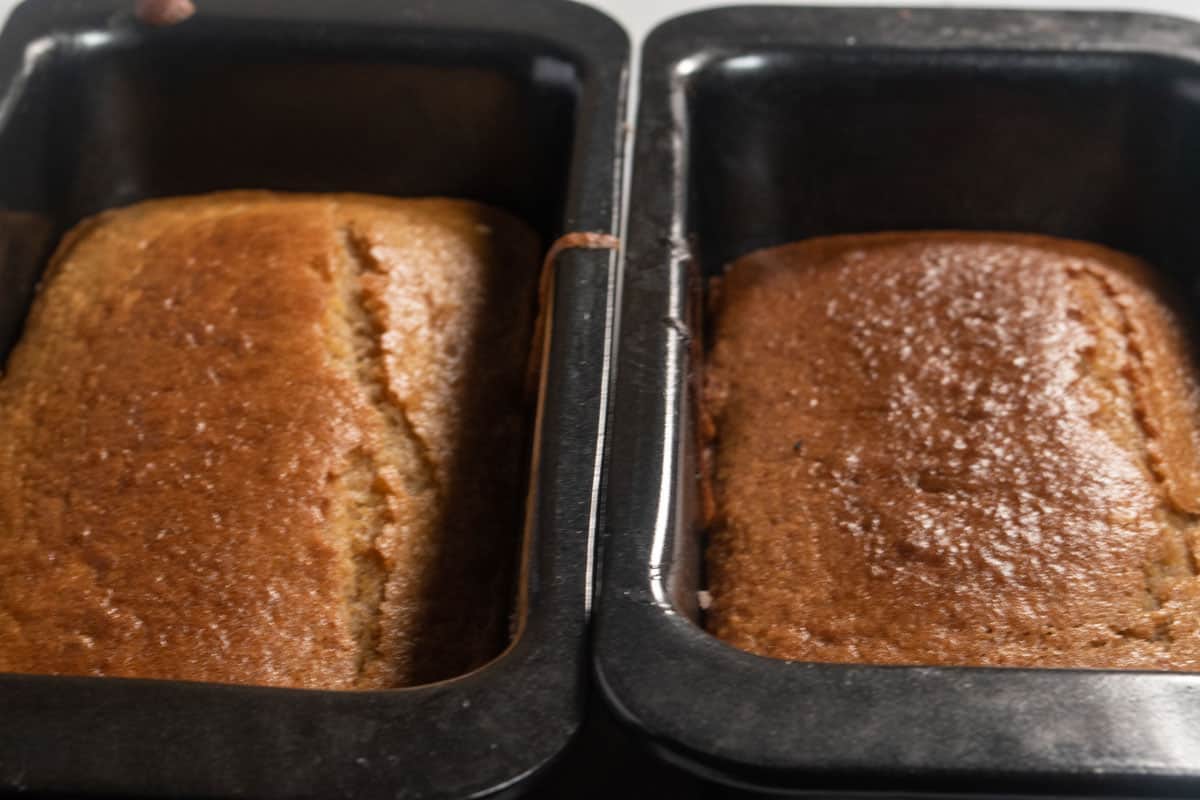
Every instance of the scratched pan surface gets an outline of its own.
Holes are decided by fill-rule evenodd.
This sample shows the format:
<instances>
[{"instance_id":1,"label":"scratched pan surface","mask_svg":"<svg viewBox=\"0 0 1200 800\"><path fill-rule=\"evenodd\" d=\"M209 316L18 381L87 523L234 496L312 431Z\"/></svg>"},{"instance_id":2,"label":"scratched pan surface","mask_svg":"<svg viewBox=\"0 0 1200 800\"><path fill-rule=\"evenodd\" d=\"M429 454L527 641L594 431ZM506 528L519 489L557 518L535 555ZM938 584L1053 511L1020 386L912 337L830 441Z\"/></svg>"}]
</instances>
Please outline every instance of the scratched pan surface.
<instances>
[{"instance_id":1,"label":"scratched pan surface","mask_svg":"<svg viewBox=\"0 0 1200 800\"><path fill-rule=\"evenodd\" d=\"M697 512L693 392L703 326L703 279L748 250L814 236L879 230L960 228L1032 231L1096 241L1141 255L1164 272L1193 310L1200 293L1200 25L1142 15L927 10L748 7L695 13L660 26L645 43L623 294L594 665L606 700L634 733L669 761L733 785L784 792L1108 796L1200 796L1200 675L1103 671L888 667L783 662L743 653L710 637L698 624L703 536Z\"/></svg>"},{"instance_id":2,"label":"scratched pan surface","mask_svg":"<svg viewBox=\"0 0 1200 800\"><path fill-rule=\"evenodd\" d=\"M546 243L571 230L614 232L621 153L619 136L629 42L620 27L599 12L569 2L506 0L501 14L490 0L395 2L388 0L205 0L198 16L174 28L148 29L131 19L132 0L30 0L15 11L0 37L0 361L18 335L48 248L66 228L89 214L144 198L240 187L468 197L499 206L530 222ZM394 691L328 692L111 679L0 675L0 791L54 795L293 798L458 797L516 793L557 756L582 722L592 535L596 518L598 440L603 429L609 326L615 303L615 254L572 250L560 256L533 441L517 634L507 652L472 674L434 685Z\"/></svg>"}]
</instances>

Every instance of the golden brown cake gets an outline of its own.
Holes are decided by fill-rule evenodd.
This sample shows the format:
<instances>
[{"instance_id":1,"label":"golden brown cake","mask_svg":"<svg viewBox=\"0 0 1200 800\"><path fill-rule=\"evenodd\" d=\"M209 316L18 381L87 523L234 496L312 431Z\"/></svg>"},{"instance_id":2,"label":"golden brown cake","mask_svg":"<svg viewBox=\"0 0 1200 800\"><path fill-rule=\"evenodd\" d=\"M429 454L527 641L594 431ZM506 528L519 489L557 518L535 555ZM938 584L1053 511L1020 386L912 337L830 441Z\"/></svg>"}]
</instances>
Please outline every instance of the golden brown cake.
<instances>
[{"instance_id":1,"label":"golden brown cake","mask_svg":"<svg viewBox=\"0 0 1200 800\"><path fill-rule=\"evenodd\" d=\"M537 255L534 234L507 214L465 201L233 192L146 202L86 220L61 243L0 385L0 671L169 678L319 688L378 688L413 684L460 674L496 656L506 639L522 502L522 372L529 345Z\"/></svg>"},{"instance_id":2,"label":"golden brown cake","mask_svg":"<svg viewBox=\"0 0 1200 800\"><path fill-rule=\"evenodd\" d=\"M1196 575L1200 503L1200 392L1181 326L1153 289L1144 263L1098 246L1027 235L956 233L906 233L823 238L756 252L737 261L720 284L704 396L714 433L711 475L716 507L707 559L712 604L707 624L716 635L739 647L767 656L825 662L1200 670L1200 587Z\"/></svg>"}]
</instances>

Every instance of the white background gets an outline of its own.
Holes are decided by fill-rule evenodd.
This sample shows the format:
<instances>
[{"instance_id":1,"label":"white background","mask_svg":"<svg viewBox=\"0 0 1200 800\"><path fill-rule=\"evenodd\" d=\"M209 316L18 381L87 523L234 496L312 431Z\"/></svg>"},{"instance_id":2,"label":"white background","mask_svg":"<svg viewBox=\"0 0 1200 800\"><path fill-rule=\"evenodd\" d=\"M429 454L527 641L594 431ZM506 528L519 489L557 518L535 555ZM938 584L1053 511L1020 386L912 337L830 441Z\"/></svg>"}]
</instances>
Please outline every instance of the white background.
<instances>
[{"instance_id":1,"label":"white background","mask_svg":"<svg viewBox=\"0 0 1200 800\"><path fill-rule=\"evenodd\" d=\"M1002 7L1018 8L1049 7L1066 9L1121 10L1132 10L1173 14L1200 20L1200 0L1151 0L1145 3L1134 0L1057 0L1042 5L1034 0L1017 1L1009 0L984 0L969 2L932 3L913 0L899 2L886 0L861 0L857 2L823 2L817 0L803 5L882 5L905 6ZM635 45L653 25L671 16L695 9L737 3L741 0L726 0L722 3L700 0L590 0L592 5L606 10L626 27ZM18 0L0 0L0 20L5 19ZM505 0L494 0L498 13L502 14ZM202 13L204 0L195 0ZM398 4L407 0L392 0ZM339 0L328 0L333 5Z\"/></svg>"}]
</instances>

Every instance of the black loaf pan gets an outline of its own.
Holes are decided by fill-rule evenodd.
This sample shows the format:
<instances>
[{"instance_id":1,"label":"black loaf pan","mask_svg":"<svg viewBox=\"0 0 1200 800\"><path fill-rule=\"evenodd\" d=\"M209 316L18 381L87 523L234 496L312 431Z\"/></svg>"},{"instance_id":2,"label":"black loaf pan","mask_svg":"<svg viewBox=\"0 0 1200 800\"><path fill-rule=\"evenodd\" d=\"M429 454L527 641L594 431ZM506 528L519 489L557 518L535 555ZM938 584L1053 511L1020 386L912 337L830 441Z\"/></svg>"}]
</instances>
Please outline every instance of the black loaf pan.
<instances>
[{"instance_id":1,"label":"black loaf pan","mask_svg":"<svg viewBox=\"0 0 1200 800\"><path fill-rule=\"evenodd\" d=\"M238 187L468 197L502 207L532 224L546 243L571 230L615 231L628 39L609 17L570 2L462 0L403 2L384 0L204 0L196 17L170 29L148 29L131 18L132 0L30 0L15 10L0 38L0 360L6 357L21 328L49 244L81 217L144 198ZM0 675L0 792L80 795L263 798L473 797L518 790L561 751L581 723L586 671L585 638L608 359L606 333L615 307L616 255L578 249L560 255L534 437L517 636L508 651L479 671L447 682L391 692L326 692L131 680Z\"/></svg>"},{"instance_id":2,"label":"black loaf pan","mask_svg":"<svg viewBox=\"0 0 1200 800\"><path fill-rule=\"evenodd\" d=\"M781 792L1137 796L1200 796L1200 675L1105 671L892 667L790 663L746 654L714 639L697 626L703 538L697 511L693 393L704 279L749 250L819 235L882 230L948 228L1028 231L1092 240L1141 255L1173 279L1189 310L1200 304L1200 24L1144 15L929 10L743 7L687 15L660 26L645 44L624 281L595 663L604 694L619 715L664 757L727 783Z\"/></svg>"}]
</instances>

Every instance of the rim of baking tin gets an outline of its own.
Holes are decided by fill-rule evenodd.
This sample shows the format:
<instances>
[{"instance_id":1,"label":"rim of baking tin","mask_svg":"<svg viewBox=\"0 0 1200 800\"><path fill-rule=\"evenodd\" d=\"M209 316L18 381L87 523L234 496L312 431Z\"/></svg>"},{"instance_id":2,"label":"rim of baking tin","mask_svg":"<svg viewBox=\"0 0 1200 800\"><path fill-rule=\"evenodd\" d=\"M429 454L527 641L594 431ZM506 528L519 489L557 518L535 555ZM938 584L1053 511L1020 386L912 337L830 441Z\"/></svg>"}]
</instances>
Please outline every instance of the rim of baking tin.
<instances>
[{"instance_id":1,"label":"rim of baking tin","mask_svg":"<svg viewBox=\"0 0 1200 800\"><path fill-rule=\"evenodd\" d=\"M785 662L742 652L707 634L672 605L667 586L675 537L690 524L678 502L683 484L689 420L689 277L694 258L686 224L688 197L687 94L691 79L709 64L777 48L1022 54L1089 53L1172 59L1200 65L1200 23L1148 14L934 9L741 6L690 13L665 22L650 33L643 50L637 139L629 194L637 203L629 218L603 547L603 585L597 610L594 668L604 695L616 713L662 756L708 777L741 786L778 790L827 789L1051 794L1062 791L1100 795L1193 794L1200 790L1200 674L1088 670L882 666Z\"/></svg>"}]
</instances>

